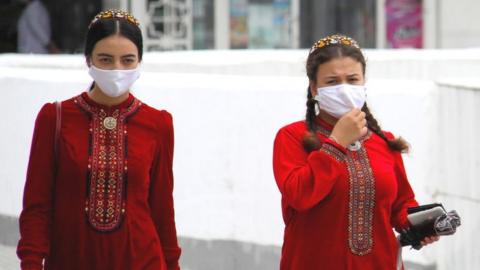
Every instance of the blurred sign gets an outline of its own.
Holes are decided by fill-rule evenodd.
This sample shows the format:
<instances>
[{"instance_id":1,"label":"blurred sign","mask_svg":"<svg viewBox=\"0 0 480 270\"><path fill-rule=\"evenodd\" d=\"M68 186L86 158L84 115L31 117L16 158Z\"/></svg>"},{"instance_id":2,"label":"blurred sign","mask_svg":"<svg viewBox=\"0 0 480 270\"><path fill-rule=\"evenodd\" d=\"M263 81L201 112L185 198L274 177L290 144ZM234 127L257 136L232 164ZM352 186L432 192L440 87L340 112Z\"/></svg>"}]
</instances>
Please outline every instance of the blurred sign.
<instances>
[{"instance_id":1,"label":"blurred sign","mask_svg":"<svg viewBox=\"0 0 480 270\"><path fill-rule=\"evenodd\" d=\"M247 48L248 44L248 30L247 26L248 4L248 0L230 0L230 40L231 48Z\"/></svg>"},{"instance_id":2,"label":"blurred sign","mask_svg":"<svg viewBox=\"0 0 480 270\"><path fill-rule=\"evenodd\" d=\"M386 0L386 7L385 5L387 24L387 43L390 48L423 48L423 27L422 4L422 0Z\"/></svg>"},{"instance_id":3,"label":"blurred sign","mask_svg":"<svg viewBox=\"0 0 480 270\"><path fill-rule=\"evenodd\" d=\"M291 11L290 5L291 0L230 0L230 40L231 48L287 48L291 47L291 38L290 21Z\"/></svg>"},{"instance_id":4,"label":"blurred sign","mask_svg":"<svg viewBox=\"0 0 480 270\"><path fill-rule=\"evenodd\" d=\"M274 36L275 32L274 23L274 10L271 4L250 4L248 10L248 48L273 48L275 43Z\"/></svg>"},{"instance_id":5,"label":"blurred sign","mask_svg":"<svg viewBox=\"0 0 480 270\"><path fill-rule=\"evenodd\" d=\"M291 48L291 25L290 27L291 21L291 0L273 0L274 16L274 44L275 48Z\"/></svg>"}]
</instances>

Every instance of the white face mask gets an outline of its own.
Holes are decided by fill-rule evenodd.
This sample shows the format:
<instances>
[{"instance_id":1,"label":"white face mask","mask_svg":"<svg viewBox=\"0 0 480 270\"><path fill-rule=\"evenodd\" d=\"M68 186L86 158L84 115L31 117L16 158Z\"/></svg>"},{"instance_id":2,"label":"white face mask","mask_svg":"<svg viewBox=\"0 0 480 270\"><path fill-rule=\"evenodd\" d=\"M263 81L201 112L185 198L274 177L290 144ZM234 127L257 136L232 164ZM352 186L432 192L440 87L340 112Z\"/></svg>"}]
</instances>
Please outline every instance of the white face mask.
<instances>
[{"instance_id":1,"label":"white face mask","mask_svg":"<svg viewBox=\"0 0 480 270\"><path fill-rule=\"evenodd\" d=\"M358 108L361 109L365 103L366 99L366 87L363 85L338 84L340 85L317 88L317 95L313 98L318 102L319 108L334 117L338 119L350 111L354 108Z\"/></svg>"},{"instance_id":2,"label":"white face mask","mask_svg":"<svg viewBox=\"0 0 480 270\"><path fill-rule=\"evenodd\" d=\"M91 64L89 71L90 76L91 76L104 94L111 97L118 97L122 95L128 91L136 80L140 77L140 66L134 69L124 70L105 70L97 68Z\"/></svg>"}]
</instances>

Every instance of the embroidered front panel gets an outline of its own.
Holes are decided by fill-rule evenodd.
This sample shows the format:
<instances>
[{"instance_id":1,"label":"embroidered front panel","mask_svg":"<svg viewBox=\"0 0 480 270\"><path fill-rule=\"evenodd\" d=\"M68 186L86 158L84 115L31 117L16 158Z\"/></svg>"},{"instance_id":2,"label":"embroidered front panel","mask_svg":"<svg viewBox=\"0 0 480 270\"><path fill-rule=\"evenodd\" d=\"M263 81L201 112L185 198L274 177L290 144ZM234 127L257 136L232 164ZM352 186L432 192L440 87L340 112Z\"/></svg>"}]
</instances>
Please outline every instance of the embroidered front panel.
<instances>
[{"instance_id":1,"label":"embroidered front panel","mask_svg":"<svg viewBox=\"0 0 480 270\"><path fill-rule=\"evenodd\" d=\"M353 254L360 255L365 255L371 252L373 245L373 237L372 232L375 201L375 181L366 149L363 146L364 141L370 138L372 133L369 130L366 135L359 140L360 148L354 151L348 149L345 161L349 175L349 212L348 217L349 221L348 232L348 240L350 249ZM326 137L330 136L331 131L320 126L318 132Z\"/></svg>"},{"instance_id":2,"label":"embroidered front panel","mask_svg":"<svg viewBox=\"0 0 480 270\"><path fill-rule=\"evenodd\" d=\"M343 162L344 160L345 154L333 145L329 144L325 143L327 144L322 144L324 145L320 148L320 152L321 151L328 154L333 157L333 158L339 162Z\"/></svg>"},{"instance_id":3,"label":"embroidered front panel","mask_svg":"<svg viewBox=\"0 0 480 270\"><path fill-rule=\"evenodd\" d=\"M139 109L141 103L135 98L129 107L121 109L117 109L107 112L106 110L92 106L85 101L81 95L75 99L75 103L79 105L90 117L90 137L87 187L87 196L85 208L88 220L94 229L103 232L109 232L119 227L125 213L126 197L127 172L128 168L127 159L127 132L126 119Z\"/></svg>"},{"instance_id":4,"label":"embroidered front panel","mask_svg":"<svg viewBox=\"0 0 480 270\"><path fill-rule=\"evenodd\" d=\"M364 255L371 252L373 244L372 230L373 224L373 217L375 201L375 181L366 150L363 146L357 151L348 152L346 159L347 166L349 174L350 185L349 196L349 225L348 229L349 237L349 244L351 252L357 255Z\"/></svg>"}]
</instances>

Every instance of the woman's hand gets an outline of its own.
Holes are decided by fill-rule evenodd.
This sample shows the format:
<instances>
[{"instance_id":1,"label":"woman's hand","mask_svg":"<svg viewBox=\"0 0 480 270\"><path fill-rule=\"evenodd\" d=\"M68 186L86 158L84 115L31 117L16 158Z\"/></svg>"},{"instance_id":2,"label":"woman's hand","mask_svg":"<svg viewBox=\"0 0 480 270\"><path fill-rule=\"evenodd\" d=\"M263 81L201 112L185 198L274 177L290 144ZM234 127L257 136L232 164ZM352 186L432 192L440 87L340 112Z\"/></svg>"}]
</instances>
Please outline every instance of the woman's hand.
<instances>
[{"instance_id":1,"label":"woman's hand","mask_svg":"<svg viewBox=\"0 0 480 270\"><path fill-rule=\"evenodd\" d=\"M345 147L352 143L356 141L366 134L368 130L366 124L365 113L358 109L359 108L355 108L340 118L335 125L332 131L331 136L335 140L341 145Z\"/></svg>"},{"instance_id":2,"label":"woman's hand","mask_svg":"<svg viewBox=\"0 0 480 270\"><path fill-rule=\"evenodd\" d=\"M422 246L427 246L425 245L432 244L434 242L438 241L440 237L438 236L432 236L430 237L426 237L420 242Z\"/></svg>"}]
</instances>

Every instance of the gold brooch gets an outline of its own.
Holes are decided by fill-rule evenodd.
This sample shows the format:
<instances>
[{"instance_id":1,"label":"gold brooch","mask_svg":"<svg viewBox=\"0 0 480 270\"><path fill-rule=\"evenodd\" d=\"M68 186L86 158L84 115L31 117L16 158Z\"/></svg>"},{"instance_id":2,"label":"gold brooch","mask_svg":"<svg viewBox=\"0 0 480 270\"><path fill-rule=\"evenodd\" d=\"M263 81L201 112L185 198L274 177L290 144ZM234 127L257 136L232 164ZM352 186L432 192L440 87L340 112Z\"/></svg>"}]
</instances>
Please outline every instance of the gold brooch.
<instances>
[{"instance_id":1,"label":"gold brooch","mask_svg":"<svg viewBox=\"0 0 480 270\"><path fill-rule=\"evenodd\" d=\"M134 16L127 12L121 10L113 9L108 9L110 10L103 11L96 15L89 25L89 28L99 20L102 19L114 19L112 18L124 19L133 24L137 26L141 25L140 24L139 22Z\"/></svg>"},{"instance_id":2,"label":"gold brooch","mask_svg":"<svg viewBox=\"0 0 480 270\"><path fill-rule=\"evenodd\" d=\"M116 128L117 124L117 119L113 117L106 117L103 122L104 127L107 129L111 130Z\"/></svg>"},{"instance_id":3,"label":"gold brooch","mask_svg":"<svg viewBox=\"0 0 480 270\"><path fill-rule=\"evenodd\" d=\"M349 37L342 35L334 34L336 35L331 35L321 39L316 42L312 47L310 51L310 53L318 49L326 46L339 44L342 45L356 47L354 48L360 49L360 48L357 42L353 39Z\"/></svg>"}]
</instances>

